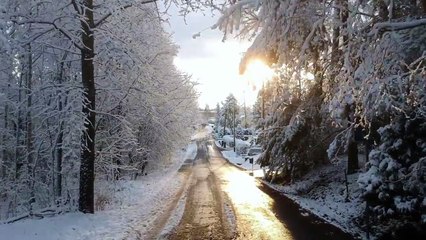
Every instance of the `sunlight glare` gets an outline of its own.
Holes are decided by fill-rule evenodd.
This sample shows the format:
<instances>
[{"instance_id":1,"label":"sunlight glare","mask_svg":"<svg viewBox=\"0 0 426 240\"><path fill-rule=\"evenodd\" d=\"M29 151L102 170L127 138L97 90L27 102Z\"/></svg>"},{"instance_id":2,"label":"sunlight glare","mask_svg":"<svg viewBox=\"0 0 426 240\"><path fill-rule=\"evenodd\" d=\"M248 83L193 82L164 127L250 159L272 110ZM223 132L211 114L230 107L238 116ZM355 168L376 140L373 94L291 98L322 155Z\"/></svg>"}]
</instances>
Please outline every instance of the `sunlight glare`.
<instances>
[{"instance_id":1,"label":"sunlight glare","mask_svg":"<svg viewBox=\"0 0 426 240\"><path fill-rule=\"evenodd\" d=\"M229 172L226 177L229 181L229 183L226 190L228 194L230 194L233 200L240 204L249 202L255 205L271 205L271 198L265 198L265 195L261 194L258 188L252 186L256 186L255 182L255 178L252 177L245 173L241 172ZM241 186L249 186L249 188L241 188ZM250 182L252 184L246 184Z\"/></svg>"},{"instance_id":2,"label":"sunlight glare","mask_svg":"<svg viewBox=\"0 0 426 240\"><path fill-rule=\"evenodd\" d=\"M283 223L273 214L267 211L263 211L262 209L272 208L274 202L272 198L261 191L257 186L256 179L250 176L245 172L233 170L235 171L228 171L224 178L227 179L224 190L233 202L235 208L238 213L238 216L243 216L241 221L249 221L251 226L258 231L257 235L251 237L245 236L245 238L236 238L239 239L246 239L250 240L255 239L282 239L291 240L293 239L290 233Z\"/></svg>"},{"instance_id":3,"label":"sunlight glare","mask_svg":"<svg viewBox=\"0 0 426 240\"><path fill-rule=\"evenodd\" d=\"M244 77L248 82L248 84L256 89L260 88L264 82L270 79L274 76L274 71L266 64L262 61L258 59L249 62L247 66L246 70L243 75L243 79Z\"/></svg>"}]
</instances>

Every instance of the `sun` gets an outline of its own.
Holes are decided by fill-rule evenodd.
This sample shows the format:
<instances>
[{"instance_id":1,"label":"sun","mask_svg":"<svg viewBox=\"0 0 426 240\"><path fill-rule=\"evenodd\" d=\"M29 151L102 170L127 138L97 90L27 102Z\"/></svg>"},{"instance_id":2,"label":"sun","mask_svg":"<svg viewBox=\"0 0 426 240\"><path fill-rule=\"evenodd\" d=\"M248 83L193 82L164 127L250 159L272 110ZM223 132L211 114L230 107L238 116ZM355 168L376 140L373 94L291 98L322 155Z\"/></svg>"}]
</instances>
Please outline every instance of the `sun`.
<instances>
[{"instance_id":1,"label":"sun","mask_svg":"<svg viewBox=\"0 0 426 240\"><path fill-rule=\"evenodd\" d=\"M250 86L256 89L259 89L264 83L272 78L274 74L274 71L266 64L262 61L258 59L257 59L250 61L247 65L246 69L242 77L248 82L249 86Z\"/></svg>"}]
</instances>

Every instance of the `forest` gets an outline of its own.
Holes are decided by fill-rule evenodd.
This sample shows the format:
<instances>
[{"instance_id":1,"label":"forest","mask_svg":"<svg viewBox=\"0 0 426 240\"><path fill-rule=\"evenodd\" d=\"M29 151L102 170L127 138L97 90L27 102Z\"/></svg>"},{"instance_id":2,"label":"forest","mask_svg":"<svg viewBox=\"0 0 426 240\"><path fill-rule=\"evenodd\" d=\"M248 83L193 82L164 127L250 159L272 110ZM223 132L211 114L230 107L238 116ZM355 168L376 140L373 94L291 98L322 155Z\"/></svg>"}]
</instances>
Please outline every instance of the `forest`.
<instances>
[{"instance_id":1,"label":"forest","mask_svg":"<svg viewBox=\"0 0 426 240\"><path fill-rule=\"evenodd\" d=\"M71 212L95 213L96 193L102 185L121 179L136 179L153 168L161 168L170 158L170 153L188 142L198 109L195 84L189 75L178 70L172 61L179 50L164 27L165 13L171 5L177 6L182 17L194 11L214 11L220 13L220 19L210 28L222 31L224 40L235 38L250 40L252 44L242 56L239 72L243 75L250 62L256 59L267 63L276 75L264 83L253 109L263 151L259 159L260 166L267 167L266 181L284 185L293 183L322 166L347 160L345 175L358 174L357 182L362 192L361 200L365 207L361 223L385 226L384 231L401 228L424 229L426 222L426 0L166 0L162 1L150 0L1 0L0 5L0 221L10 223L33 216ZM236 101L231 94L222 113L223 126L231 125L239 111Z\"/></svg>"},{"instance_id":2,"label":"forest","mask_svg":"<svg viewBox=\"0 0 426 240\"><path fill-rule=\"evenodd\" d=\"M189 139L189 130L194 118L193 111L197 109L197 94L190 76L176 69L172 61L177 52L177 46L171 42L170 35L164 30L156 6L148 2L107 0L99 1L64 1L56 2L35 0L27 1L5 0L0 3L0 220L11 222L30 216L47 213L54 214L79 210L93 214L96 200L94 194L102 184L95 184L124 178L135 179L150 169L162 166L171 152Z\"/></svg>"},{"instance_id":3,"label":"forest","mask_svg":"<svg viewBox=\"0 0 426 240\"><path fill-rule=\"evenodd\" d=\"M215 26L223 31L226 37L234 35L254 40L251 46L245 53L240 65L240 72L244 73L247 64L253 59L262 59L275 69L276 77L264 83L264 87L259 93L254 111L259 129L264 129L261 136L264 151L259 160L262 165L270 168L266 177L271 182L285 184L295 182L307 173L325 164L341 161L340 155L347 154L346 174L360 172L358 183L363 193L362 198L366 206L365 215L371 216L372 220L388 223L391 228L411 225L424 226L426 222L426 137L426 97L425 93L426 61L426 0L349 0L299 1L295 0L273 1L248 0L232 2ZM367 158L365 166L359 164L359 156Z\"/></svg>"}]
</instances>

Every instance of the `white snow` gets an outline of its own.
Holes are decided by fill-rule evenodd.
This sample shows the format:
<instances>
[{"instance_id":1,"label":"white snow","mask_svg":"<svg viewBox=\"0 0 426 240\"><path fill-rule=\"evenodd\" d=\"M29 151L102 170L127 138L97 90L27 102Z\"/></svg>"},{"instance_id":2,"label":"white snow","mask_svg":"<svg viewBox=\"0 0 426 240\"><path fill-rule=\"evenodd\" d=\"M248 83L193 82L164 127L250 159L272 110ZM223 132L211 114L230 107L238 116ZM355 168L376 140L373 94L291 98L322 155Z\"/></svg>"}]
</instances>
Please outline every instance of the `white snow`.
<instances>
[{"instance_id":1,"label":"white snow","mask_svg":"<svg viewBox=\"0 0 426 240\"><path fill-rule=\"evenodd\" d=\"M308 174L299 181L285 186L273 184L266 182L265 183L276 190L281 192L301 206L303 210L313 214L349 233L363 237L364 233L354 222L355 218L360 216L365 206L360 198L361 194L361 190L357 182L359 173L348 175L348 180L349 198L346 202L346 190L344 178L344 172L346 161L341 161L338 163L324 166Z\"/></svg>"},{"instance_id":2,"label":"white snow","mask_svg":"<svg viewBox=\"0 0 426 240\"><path fill-rule=\"evenodd\" d=\"M376 23L373 27L369 35L372 36L378 33L378 31L382 29L393 30L397 30L413 28L418 26L425 25L426 25L426 19L415 19L417 20L412 20L405 22L384 22Z\"/></svg>"},{"instance_id":3,"label":"white snow","mask_svg":"<svg viewBox=\"0 0 426 240\"><path fill-rule=\"evenodd\" d=\"M197 152L197 146L195 142L191 142L186 149L186 151L184 159L190 159L194 160L196 156Z\"/></svg>"},{"instance_id":4,"label":"white snow","mask_svg":"<svg viewBox=\"0 0 426 240\"><path fill-rule=\"evenodd\" d=\"M237 153L241 154L242 153L246 153L250 146L250 144L248 141L244 141L240 139L236 138L235 141L236 149ZM227 149L233 149L234 140L234 136L232 135L224 135L222 139L223 142L226 142ZM217 145L220 146L220 145L221 144Z\"/></svg>"},{"instance_id":5,"label":"white snow","mask_svg":"<svg viewBox=\"0 0 426 240\"><path fill-rule=\"evenodd\" d=\"M253 163L252 165L249 161L250 160L246 160L245 161L244 156L239 155L232 150L225 150L227 151L222 151L222 156L226 159L232 164L240 168L248 171L252 171L253 169L254 177L263 177L264 173L259 164L256 163L256 161L259 156L260 155L254 156Z\"/></svg>"},{"instance_id":6,"label":"white snow","mask_svg":"<svg viewBox=\"0 0 426 240\"><path fill-rule=\"evenodd\" d=\"M178 203L176 208L171 216L167 222L165 226L165 227L160 234L159 239L167 239L167 235L176 227L177 227L184 213L185 208L187 199L186 195L180 199Z\"/></svg>"},{"instance_id":7,"label":"white snow","mask_svg":"<svg viewBox=\"0 0 426 240\"><path fill-rule=\"evenodd\" d=\"M213 130L213 128L211 126L207 125L203 130L205 131L198 131L195 135L191 137L191 140L201 140L207 138L212 134Z\"/></svg>"},{"instance_id":8,"label":"white snow","mask_svg":"<svg viewBox=\"0 0 426 240\"><path fill-rule=\"evenodd\" d=\"M233 136L229 135L225 135L221 140L227 142L227 148L224 149L221 145L217 139L215 142L216 146L220 149L224 158L230 163L241 169L246 171L253 172L254 177L262 178L264 175L264 171L257 162L260 155L253 156L253 165L249 160L245 160L246 155L242 155L241 152L247 153L250 146L250 143L246 141L240 139L236 139L236 152L233 151L233 147L229 147L231 142L233 143Z\"/></svg>"},{"instance_id":9,"label":"white snow","mask_svg":"<svg viewBox=\"0 0 426 240\"><path fill-rule=\"evenodd\" d=\"M104 211L99 211L94 214L71 213L42 219L29 219L9 224L4 224L0 225L0 233L1 239L18 239L23 240L28 239L35 240L100 239L138 239L142 238L152 229L159 226L153 226L154 220L163 213L185 181L183 177L177 172L184 159L194 158L196 153L196 144L192 143L187 146L186 151L179 151L174 157L175 161L170 165L165 168L149 174L136 181L119 181L108 187L115 190L115 191Z\"/></svg>"},{"instance_id":10,"label":"white snow","mask_svg":"<svg viewBox=\"0 0 426 240\"><path fill-rule=\"evenodd\" d=\"M394 198L394 203L398 212L403 213L407 212L411 212L414 207L416 203L416 199L408 200L404 200L399 196L398 196Z\"/></svg>"}]
</instances>

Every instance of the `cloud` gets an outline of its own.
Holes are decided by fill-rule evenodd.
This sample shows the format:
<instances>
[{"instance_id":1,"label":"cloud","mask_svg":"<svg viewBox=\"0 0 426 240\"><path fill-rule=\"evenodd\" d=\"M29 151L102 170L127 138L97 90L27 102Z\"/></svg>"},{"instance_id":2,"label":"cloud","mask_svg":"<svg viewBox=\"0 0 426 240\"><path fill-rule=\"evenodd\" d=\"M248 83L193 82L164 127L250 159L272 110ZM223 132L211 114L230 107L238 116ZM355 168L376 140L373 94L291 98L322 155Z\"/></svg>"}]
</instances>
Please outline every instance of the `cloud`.
<instances>
[{"instance_id":1,"label":"cloud","mask_svg":"<svg viewBox=\"0 0 426 240\"><path fill-rule=\"evenodd\" d=\"M179 69L192 75L194 81L198 82L197 90L200 92L199 105L203 107L207 104L213 106L222 101L232 92L241 103L244 99L244 95L250 94L254 91L249 90L248 84L244 82L239 75L239 63L243 53L249 46L249 42L242 42L232 39L222 42L223 35L220 31L209 28L216 23L218 16L213 17L208 13L204 14L200 13L190 13L186 18L186 24L183 18L179 16L176 8L170 10L169 26L166 26L172 34L174 40L180 47L178 55L175 60L175 63ZM192 36L200 32L200 36L195 39Z\"/></svg>"},{"instance_id":2,"label":"cloud","mask_svg":"<svg viewBox=\"0 0 426 240\"><path fill-rule=\"evenodd\" d=\"M219 16L212 16L212 12L191 12L184 18L183 16L179 16L178 10L176 6L171 6L168 12L170 16L168 24L165 24L166 29L172 34L173 39L180 47L180 55L183 57L195 57L206 56L208 48L205 42L220 41L223 35L220 31L211 29L211 26L215 24ZM200 35L195 40L193 36L198 34Z\"/></svg>"}]
</instances>

